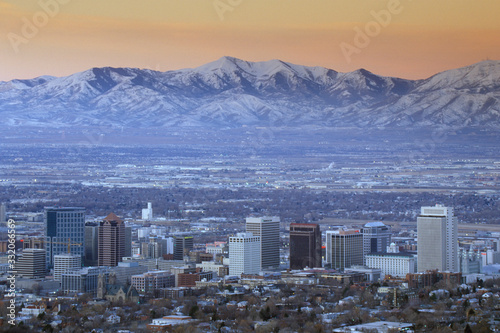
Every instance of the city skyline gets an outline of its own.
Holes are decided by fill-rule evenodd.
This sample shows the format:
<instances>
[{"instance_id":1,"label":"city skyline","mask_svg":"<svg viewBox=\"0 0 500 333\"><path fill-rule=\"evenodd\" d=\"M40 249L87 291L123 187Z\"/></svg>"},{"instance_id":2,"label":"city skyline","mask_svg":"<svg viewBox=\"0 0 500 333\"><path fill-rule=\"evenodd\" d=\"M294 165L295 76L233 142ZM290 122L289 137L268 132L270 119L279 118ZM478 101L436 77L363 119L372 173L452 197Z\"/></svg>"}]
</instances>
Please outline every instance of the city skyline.
<instances>
[{"instance_id":1,"label":"city skyline","mask_svg":"<svg viewBox=\"0 0 500 333\"><path fill-rule=\"evenodd\" d=\"M500 59L500 46L493 42L500 31L500 24L496 17L500 4L492 0L482 2L481 6L469 1L443 1L438 4L430 1L373 1L368 4L343 1L322 1L311 3L288 0L285 7L282 1L232 1L188 2L162 1L145 5L130 0L101 3L94 0L82 2L56 0L22 3L10 1L0 1L1 15L5 33L1 45L4 56L0 80L23 79L45 75L64 76L90 68L107 66L148 68L162 71L196 67L224 56L232 56L251 61L261 61L276 59L309 66L321 66L344 72L364 68L381 75L415 79L425 78L443 70L465 66L487 59Z\"/></svg>"}]
</instances>

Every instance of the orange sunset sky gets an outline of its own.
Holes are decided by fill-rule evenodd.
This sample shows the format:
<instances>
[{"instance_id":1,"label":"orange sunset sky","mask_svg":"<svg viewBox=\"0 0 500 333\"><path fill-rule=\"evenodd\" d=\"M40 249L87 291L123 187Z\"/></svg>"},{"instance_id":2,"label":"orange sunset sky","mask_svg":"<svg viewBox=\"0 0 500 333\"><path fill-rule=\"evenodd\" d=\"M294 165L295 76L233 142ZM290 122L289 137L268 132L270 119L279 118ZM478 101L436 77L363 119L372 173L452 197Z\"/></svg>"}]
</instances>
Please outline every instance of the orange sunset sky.
<instances>
[{"instance_id":1,"label":"orange sunset sky","mask_svg":"<svg viewBox=\"0 0 500 333\"><path fill-rule=\"evenodd\" d=\"M297 64L326 67L343 72L365 68L377 74L415 79L428 77L440 71L464 66L487 59L500 59L500 0L240 0L0 0L0 80L31 78L42 75L64 76L93 67L107 66L148 68L162 71L198 66L226 55L252 61L279 59ZM356 47L356 31L366 31L367 27L371 36ZM346 57L341 46L357 48ZM382 14L384 24L377 23L373 13Z\"/></svg>"}]
</instances>

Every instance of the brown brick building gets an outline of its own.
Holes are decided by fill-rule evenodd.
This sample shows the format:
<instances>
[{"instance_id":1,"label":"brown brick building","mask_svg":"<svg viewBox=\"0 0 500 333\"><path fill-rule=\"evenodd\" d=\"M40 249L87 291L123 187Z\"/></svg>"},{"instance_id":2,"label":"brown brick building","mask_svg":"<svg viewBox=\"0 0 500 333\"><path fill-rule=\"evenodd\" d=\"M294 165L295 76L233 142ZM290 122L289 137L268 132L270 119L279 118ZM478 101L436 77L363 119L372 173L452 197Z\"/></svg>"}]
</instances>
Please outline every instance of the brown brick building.
<instances>
[{"instance_id":1,"label":"brown brick building","mask_svg":"<svg viewBox=\"0 0 500 333\"><path fill-rule=\"evenodd\" d=\"M125 254L125 227L124 222L113 213L110 213L103 221L99 223L98 232L98 266L117 266L119 261L120 263Z\"/></svg>"}]
</instances>

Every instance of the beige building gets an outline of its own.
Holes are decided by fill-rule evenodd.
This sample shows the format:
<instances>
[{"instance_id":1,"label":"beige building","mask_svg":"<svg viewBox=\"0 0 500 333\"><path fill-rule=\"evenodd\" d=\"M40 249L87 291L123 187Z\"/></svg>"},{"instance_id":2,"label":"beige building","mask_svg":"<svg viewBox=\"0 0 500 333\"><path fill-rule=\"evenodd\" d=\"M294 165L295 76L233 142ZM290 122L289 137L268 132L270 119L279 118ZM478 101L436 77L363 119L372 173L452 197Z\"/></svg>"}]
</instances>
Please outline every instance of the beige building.
<instances>
[{"instance_id":1,"label":"beige building","mask_svg":"<svg viewBox=\"0 0 500 333\"><path fill-rule=\"evenodd\" d=\"M457 219L454 215L453 208L437 205L432 207L422 207L420 216L417 219L417 251L418 255L417 264L417 268L419 272L424 272L428 270L434 270L455 272L459 272L458 257L458 224Z\"/></svg>"},{"instance_id":2,"label":"beige building","mask_svg":"<svg viewBox=\"0 0 500 333\"><path fill-rule=\"evenodd\" d=\"M354 265L363 265L363 234L358 230L351 229L345 230L339 229L341 230L326 231L326 259L327 263L331 264L331 268L342 271L343 270Z\"/></svg>"}]
</instances>

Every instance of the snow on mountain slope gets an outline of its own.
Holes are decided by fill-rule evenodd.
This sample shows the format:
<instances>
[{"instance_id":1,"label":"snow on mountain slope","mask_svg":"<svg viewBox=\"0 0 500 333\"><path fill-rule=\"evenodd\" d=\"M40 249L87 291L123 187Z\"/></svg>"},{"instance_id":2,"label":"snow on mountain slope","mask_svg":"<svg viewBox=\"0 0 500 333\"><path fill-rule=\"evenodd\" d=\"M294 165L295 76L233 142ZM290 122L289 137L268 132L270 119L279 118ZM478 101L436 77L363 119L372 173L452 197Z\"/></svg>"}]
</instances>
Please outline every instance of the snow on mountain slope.
<instances>
[{"instance_id":1,"label":"snow on mountain slope","mask_svg":"<svg viewBox=\"0 0 500 333\"><path fill-rule=\"evenodd\" d=\"M62 78L42 77L30 80L16 80L0 83L0 113L3 124L10 126L49 126L58 127L103 124L124 127L161 127L184 126L233 127L245 125L268 126L301 126L305 125L355 127L387 126L391 127L452 126L456 127L479 126L500 129L500 61L486 61L466 67L439 73L425 80L410 80L379 76L363 69L348 73L340 73L327 68L301 66L277 60L250 62L230 57L224 57L197 68L163 72L130 68L94 68Z\"/></svg>"}]
</instances>

